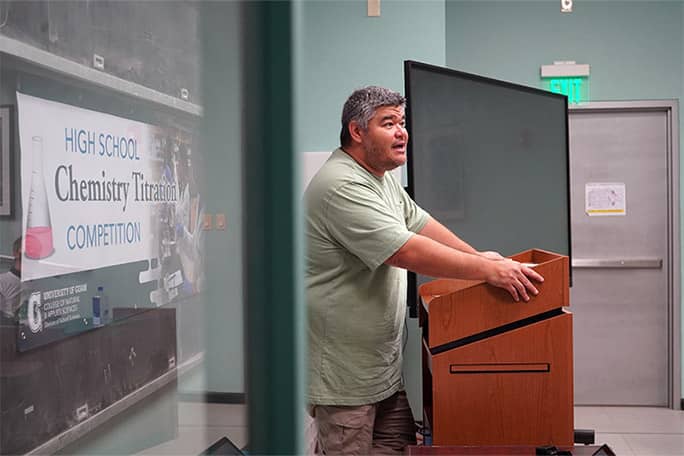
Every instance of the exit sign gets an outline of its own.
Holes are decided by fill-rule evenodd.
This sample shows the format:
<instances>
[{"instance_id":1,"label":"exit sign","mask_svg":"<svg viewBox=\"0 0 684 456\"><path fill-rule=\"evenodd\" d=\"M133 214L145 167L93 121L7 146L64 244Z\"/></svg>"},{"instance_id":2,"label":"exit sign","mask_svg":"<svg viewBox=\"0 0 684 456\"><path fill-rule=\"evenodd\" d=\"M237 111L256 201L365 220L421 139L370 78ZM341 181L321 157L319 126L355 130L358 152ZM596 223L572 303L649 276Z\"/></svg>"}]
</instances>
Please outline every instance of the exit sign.
<instances>
[{"instance_id":1,"label":"exit sign","mask_svg":"<svg viewBox=\"0 0 684 456\"><path fill-rule=\"evenodd\" d=\"M557 78L545 79L546 87L549 91L567 96L569 104L576 104L588 101L588 79L580 77L559 77Z\"/></svg>"}]
</instances>

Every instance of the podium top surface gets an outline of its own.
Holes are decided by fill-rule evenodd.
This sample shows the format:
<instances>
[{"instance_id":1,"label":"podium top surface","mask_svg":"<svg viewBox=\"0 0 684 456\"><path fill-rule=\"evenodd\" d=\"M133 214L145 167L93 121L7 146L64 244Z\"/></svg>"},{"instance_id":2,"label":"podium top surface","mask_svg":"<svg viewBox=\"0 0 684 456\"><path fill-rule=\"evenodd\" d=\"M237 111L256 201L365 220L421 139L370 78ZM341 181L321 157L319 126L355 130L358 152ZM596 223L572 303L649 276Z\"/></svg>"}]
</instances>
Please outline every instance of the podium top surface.
<instances>
[{"instance_id":1,"label":"podium top surface","mask_svg":"<svg viewBox=\"0 0 684 456\"><path fill-rule=\"evenodd\" d=\"M526 302L515 302L507 291L477 280L439 279L424 284L418 289L422 304L421 325L428 325L428 346L431 348L558 309L569 305L569 257L537 249L531 249L512 256L511 258L522 263L529 263L532 268L544 277L544 283L534 283L540 293Z\"/></svg>"}]
</instances>

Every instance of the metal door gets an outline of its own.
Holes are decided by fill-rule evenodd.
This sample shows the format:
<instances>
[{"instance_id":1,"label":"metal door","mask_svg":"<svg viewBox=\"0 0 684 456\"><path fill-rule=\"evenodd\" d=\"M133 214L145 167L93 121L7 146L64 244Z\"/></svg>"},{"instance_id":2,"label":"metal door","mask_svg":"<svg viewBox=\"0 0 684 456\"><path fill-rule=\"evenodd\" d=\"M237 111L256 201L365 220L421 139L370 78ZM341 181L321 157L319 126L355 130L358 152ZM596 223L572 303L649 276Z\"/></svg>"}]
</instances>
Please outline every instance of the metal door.
<instances>
[{"instance_id":1,"label":"metal door","mask_svg":"<svg viewBox=\"0 0 684 456\"><path fill-rule=\"evenodd\" d=\"M569 114L573 285L571 289L571 304L574 315L575 403L586 405L624 405L673 406L679 402L679 316L678 141L677 104L669 102L629 102L591 103L571 109Z\"/></svg>"}]
</instances>

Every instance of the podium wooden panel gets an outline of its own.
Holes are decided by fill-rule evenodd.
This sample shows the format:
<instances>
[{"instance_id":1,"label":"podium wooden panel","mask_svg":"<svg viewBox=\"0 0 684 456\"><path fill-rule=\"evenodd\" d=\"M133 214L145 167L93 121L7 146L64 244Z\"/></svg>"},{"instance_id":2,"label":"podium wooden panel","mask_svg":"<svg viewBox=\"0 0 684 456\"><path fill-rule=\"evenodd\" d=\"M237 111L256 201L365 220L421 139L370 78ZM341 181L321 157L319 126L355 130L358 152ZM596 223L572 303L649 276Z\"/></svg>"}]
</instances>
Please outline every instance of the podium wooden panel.
<instances>
[{"instance_id":1,"label":"podium wooden panel","mask_svg":"<svg viewBox=\"0 0 684 456\"><path fill-rule=\"evenodd\" d=\"M486 446L436 446L415 445L407 447L405 454L416 456L503 456L511 455L524 456L536 456L536 447L528 445L512 445L504 446L500 445L496 446L492 445ZM610 453L605 449L611 449L606 445L581 445L577 446L558 447L557 450L570 451L573 456L593 456L600 454L607 456L614 453ZM602 450L605 451L603 453L595 453Z\"/></svg>"},{"instance_id":2,"label":"podium wooden panel","mask_svg":"<svg viewBox=\"0 0 684 456\"><path fill-rule=\"evenodd\" d=\"M507 292L480 281L450 280L437 280L421 286L421 325L423 329L423 396L425 422L431 428L433 445L544 445L571 446L573 442L573 392L572 315L562 308L569 305L569 263L567 257L539 250L531 250L511 257L519 261L535 264L534 268L546 279L537 287L541 293L527 302L515 302Z\"/></svg>"}]
</instances>

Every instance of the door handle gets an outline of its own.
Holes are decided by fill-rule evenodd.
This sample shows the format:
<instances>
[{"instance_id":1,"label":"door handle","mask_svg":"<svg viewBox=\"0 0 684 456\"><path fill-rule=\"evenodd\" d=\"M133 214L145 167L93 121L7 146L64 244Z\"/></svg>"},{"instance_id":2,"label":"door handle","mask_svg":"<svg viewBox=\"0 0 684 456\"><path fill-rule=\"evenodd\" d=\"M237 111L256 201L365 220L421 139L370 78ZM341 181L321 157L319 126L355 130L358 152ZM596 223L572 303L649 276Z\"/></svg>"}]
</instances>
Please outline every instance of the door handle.
<instances>
[{"instance_id":1,"label":"door handle","mask_svg":"<svg viewBox=\"0 0 684 456\"><path fill-rule=\"evenodd\" d=\"M633 269L637 268L648 269L661 269L663 261L662 258L643 258L621 259L592 259L578 258L576 259L572 259L572 268L611 268L615 269L624 268L629 268Z\"/></svg>"}]
</instances>

